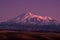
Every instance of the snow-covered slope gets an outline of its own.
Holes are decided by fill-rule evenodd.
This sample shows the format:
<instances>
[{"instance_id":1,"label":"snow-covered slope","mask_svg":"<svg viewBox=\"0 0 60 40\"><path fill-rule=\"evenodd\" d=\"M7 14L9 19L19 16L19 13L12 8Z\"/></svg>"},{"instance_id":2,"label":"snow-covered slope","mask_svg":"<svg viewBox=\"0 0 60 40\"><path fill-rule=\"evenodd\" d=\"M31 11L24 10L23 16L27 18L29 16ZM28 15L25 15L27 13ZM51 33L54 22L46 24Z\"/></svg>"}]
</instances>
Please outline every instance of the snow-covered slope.
<instances>
[{"instance_id":1,"label":"snow-covered slope","mask_svg":"<svg viewBox=\"0 0 60 40\"><path fill-rule=\"evenodd\" d=\"M56 19L48 16L42 16L34 14L30 12L29 13L20 15L15 18L12 20L11 21L18 23L22 23L29 24L33 24L44 25L57 24L58 22Z\"/></svg>"}]
</instances>

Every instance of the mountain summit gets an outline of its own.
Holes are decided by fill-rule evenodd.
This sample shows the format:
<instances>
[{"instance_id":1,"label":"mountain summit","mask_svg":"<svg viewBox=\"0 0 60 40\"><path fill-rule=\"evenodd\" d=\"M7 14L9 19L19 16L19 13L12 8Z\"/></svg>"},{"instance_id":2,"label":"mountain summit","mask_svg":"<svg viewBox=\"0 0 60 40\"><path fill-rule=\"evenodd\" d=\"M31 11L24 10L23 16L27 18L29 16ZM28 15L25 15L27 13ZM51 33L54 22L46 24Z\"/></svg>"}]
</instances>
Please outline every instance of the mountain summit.
<instances>
[{"instance_id":1,"label":"mountain summit","mask_svg":"<svg viewBox=\"0 0 60 40\"><path fill-rule=\"evenodd\" d=\"M34 14L33 15L30 11L29 13L20 15L13 19L12 21L17 23L21 23L30 24L35 24L42 25L46 25L57 24L58 23L56 19L48 16L42 16Z\"/></svg>"}]
</instances>

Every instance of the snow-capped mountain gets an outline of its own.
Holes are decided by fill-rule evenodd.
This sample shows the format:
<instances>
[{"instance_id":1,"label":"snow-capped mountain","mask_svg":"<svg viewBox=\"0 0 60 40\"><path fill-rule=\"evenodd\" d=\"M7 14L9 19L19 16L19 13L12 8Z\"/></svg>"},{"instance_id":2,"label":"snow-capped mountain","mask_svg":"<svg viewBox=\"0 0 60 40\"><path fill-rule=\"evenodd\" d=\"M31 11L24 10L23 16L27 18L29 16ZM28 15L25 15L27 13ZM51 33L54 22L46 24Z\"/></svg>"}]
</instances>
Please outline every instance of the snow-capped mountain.
<instances>
[{"instance_id":1,"label":"snow-capped mountain","mask_svg":"<svg viewBox=\"0 0 60 40\"><path fill-rule=\"evenodd\" d=\"M58 22L56 19L48 16L42 16L34 14L30 12L29 13L20 15L15 18L11 20L10 21L18 23L22 23L29 24L34 24L43 25L47 25L50 24L48 25L53 24L57 24Z\"/></svg>"},{"instance_id":2,"label":"snow-capped mountain","mask_svg":"<svg viewBox=\"0 0 60 40\"><path fill-rule=\"evenodd\" d=\"M30 12L25 14L24 14L17 16L17 17L7 21L8 22L1 22L0 25L0 29L15 30L19 30L26 31L41 31L46 32L47 31L52 32L52 31L56 32L60 32L60 25L58 21L54 18L47 16L42 16L34 14ZM31 26L31 24L32 24L32 25Z\"/></svg>"}]
</instances>

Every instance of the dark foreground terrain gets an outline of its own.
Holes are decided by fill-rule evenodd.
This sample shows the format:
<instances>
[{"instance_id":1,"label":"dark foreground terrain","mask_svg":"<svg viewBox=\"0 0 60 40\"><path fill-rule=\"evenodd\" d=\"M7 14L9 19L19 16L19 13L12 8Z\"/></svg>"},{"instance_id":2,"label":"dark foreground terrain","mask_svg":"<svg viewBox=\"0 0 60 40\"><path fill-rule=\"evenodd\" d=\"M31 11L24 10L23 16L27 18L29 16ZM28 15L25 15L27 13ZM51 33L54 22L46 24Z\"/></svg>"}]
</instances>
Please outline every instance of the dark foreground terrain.
<instances>
[{"instance_id":1,"label":"dark foreground terrain","mask_svg":"<svg viewBox=\"0 0 60 40\"><path fill-rule=\"evenodd\" d=\"M19 31L21 32L17 31L0 31L0 40L60 40L60 33L51 33L49 32L50 33L46 33L34 32L27 32Z\"/></svg>"}]
</instances>

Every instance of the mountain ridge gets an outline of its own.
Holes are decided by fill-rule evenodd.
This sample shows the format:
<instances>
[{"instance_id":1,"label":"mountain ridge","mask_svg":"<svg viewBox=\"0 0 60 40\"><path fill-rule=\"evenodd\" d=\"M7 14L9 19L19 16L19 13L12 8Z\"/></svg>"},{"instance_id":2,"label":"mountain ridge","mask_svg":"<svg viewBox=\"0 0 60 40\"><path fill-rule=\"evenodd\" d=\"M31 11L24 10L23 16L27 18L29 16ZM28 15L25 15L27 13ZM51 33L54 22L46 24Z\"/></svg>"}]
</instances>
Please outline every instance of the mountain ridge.
<instances>
[{"instance_id":1,"label":"mountain ridge","mask_svg":"<svg viewBox=\"0 0 60 40\"><path fill-rule=\"evenodd\" d=\"M39 24L42 25L40 24L44 25L47 24L45 25L52 24L57 24L58 22L56 19L48 16L42 16L34 14L30 12L29 13L23 14L16 17L15 19L11 20L12 22L21 23L34 24Z\"/></svg>"}]
</instances>

